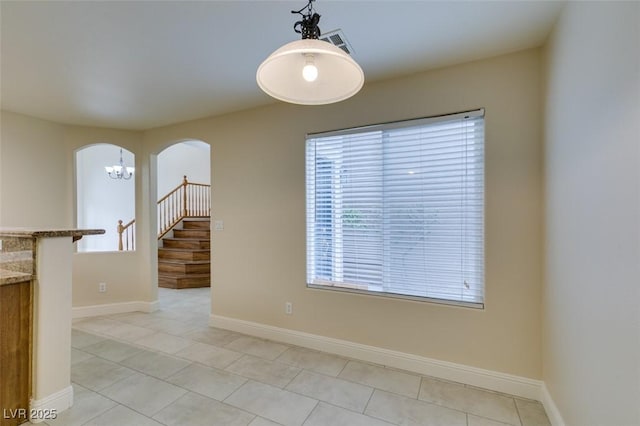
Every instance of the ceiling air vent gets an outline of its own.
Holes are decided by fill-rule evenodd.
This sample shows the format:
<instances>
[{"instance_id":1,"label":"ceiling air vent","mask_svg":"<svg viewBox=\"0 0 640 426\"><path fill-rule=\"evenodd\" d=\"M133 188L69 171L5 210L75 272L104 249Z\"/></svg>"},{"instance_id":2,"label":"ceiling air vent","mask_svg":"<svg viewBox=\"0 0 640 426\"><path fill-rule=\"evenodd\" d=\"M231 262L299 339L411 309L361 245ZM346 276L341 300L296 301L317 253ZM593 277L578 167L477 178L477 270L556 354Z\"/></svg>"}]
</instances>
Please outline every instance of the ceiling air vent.
<instances>
[{"instance_id":1,"label":"ceiling air vent","mask_svg":"<svg viewBox=\"0 0 640 426\"><path fill-rule=\"evenodd\" d=\"M348 54L353 54L353 49L346 39L344 33L339 29L328 32L324 33L320 36L320 40L330 43L340 48Z\"/></svg>"}]
</instances>

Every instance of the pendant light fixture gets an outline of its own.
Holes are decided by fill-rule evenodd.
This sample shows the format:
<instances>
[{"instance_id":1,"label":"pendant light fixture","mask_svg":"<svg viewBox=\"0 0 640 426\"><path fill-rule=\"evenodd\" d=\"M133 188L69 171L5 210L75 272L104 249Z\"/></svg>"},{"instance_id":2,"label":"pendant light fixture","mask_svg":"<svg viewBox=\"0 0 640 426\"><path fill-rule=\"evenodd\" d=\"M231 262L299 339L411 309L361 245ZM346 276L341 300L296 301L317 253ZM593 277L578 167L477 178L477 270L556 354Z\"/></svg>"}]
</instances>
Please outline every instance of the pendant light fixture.
<instances>
[{"instance_id":1,"label":"pendant light fixture","mask_svg":"<svg viewBox=\"0 0 640 426\"><path fill-rule=\"evenodd\" d=\"M350 55L332 44L318 39L321 34L318 24L321 16L313 10L313 0L309 0L308 5L299 10L290 12L302 15L302 20L295 23L294 31L302 35L302 39L288 43L275 51L260 65L257 71L257 83L264 92L277 99L294 104L313 105L329 104L344 100L356 94L364 84L364 74L361 68Z\"/></svg>"},{"instance_id":2,"label":"pendant light fixture","mask_svg":"<svg viewBox=\"0 0 640 426\"><path fill-rule=\"evenodd\" d=\"M123 156L123 151L120 147L120 155L119 164L111 166L105 166L105 170L109 177L113 179L122 179L127 180L131 179L134 173L135 169L134 167L124 165Z\"/></svg>"}]
</instances>

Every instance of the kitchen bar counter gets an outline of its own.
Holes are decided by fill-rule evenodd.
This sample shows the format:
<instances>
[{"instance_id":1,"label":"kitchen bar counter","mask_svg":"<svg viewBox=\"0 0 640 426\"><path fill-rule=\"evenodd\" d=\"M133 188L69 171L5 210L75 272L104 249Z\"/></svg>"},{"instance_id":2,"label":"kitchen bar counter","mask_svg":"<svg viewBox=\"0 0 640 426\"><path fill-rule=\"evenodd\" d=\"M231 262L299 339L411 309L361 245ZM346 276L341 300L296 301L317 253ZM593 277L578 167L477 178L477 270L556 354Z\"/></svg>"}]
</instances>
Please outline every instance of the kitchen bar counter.
<instances>
[{"instance_id":1,"label":"kitchen bar counter","mask_svg":"<svg viewBox=\"0 0 640 426\"><path fill-rule=\"evenodd\" d=\"M101 229L42 229L20 228L0 228L0 285L12 284L31 280L35 275L34 264L36 241L42 238L50 238L71 237L72 242L79 240L85 235L95 235L104 234L105 231Z\"/></svg>"},{"instance_id":2,"label":"kitchen bar counter","mask_svg":"<svg viewBox=\"0 0 640 426\"><path fill-rule=\"evenodd\" d=\"M106 231L99 229L52 229L0 228L0 333L2 337L0 348L0 400L4 414L0 419L0 426L13 426L27 420L36 423L49 419L41 413L59 413L73 405L73 390L70 380L72 293L72 262L74 250L73 243L86 235L99 235Z\"/></svg>"}]
</instances>

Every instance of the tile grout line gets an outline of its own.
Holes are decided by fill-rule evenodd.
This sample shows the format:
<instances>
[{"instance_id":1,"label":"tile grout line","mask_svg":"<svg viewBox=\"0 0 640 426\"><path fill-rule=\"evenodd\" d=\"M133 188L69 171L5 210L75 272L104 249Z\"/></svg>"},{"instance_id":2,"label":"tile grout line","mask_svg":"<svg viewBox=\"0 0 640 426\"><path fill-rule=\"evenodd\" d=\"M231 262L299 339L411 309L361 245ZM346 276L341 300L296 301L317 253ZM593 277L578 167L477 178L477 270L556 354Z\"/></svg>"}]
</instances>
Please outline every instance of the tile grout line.
<instances>
[{"instance_id":1,"label":"tile grout line","mask_svg":"<svg viewBox=\"0 0 640 426\"><path fill-rule=\"evenodd\" d=\"M247 383L251 381L269 386L274 387L282 391L286 391L292 393L296 393L285 389L281 389L275 386L268 384L252 379L247 379L245 383L244 383L230 394L224 400L219 402L223 403L238 410L248 413L256 417L264 418L279 425L282 424L267 418L259 414L251 412L247 410L228 403L225 401L228 399ZM316 400L316 405L321 401L314 398L309 398ZM304 396L303 394L299 396ZM310 413L314 410L312 409ZM315 404L314 407L315 410ZM306 422L306 417L305 420Z\"/></svg>"},{"instance_id":2,"label":"tile grout line","mask_svg":"<svg viewBox=\"0 0 640 426\"><path fill-rule=\"evenodd\" d=\"M158 380L186 391L186 393L180 396L163 407L154 413L155 415L171 405L184 396L189 393L193 393L215 401L223 403L224 402L211 397L181 386L177 385L166 380L182 371L195 363L194 361L188 360L189 364L163 379L148 374L139 370L120 364L125 360L137 355L135 354L119 362L112 361L101 357L98 355L93 355L110 362L116 364L120 367L130 369L141 375ZM95 390L87 389L100 395L116 403L132 410L152 420L158 421L152 417L139 412L132 407L114 400L103 394L100 391L108 388L126 379L128 377L125 377L99 390ZM214 370L222 371L245 379L245 382L239 386L229 395L225 399L225 400L232 394L245 384L249 379L243 376L228 371L211 368ZM171 357L172 354L168 354L155 348L145 347L149 352ZM234 408L255 416L255 414L241 409L237 407L226 404ZM133 345L129 342L125 342L133 347L138 347L137 345ZM176 357L182 360L186 360L184 358ZM212 367L203 366L207 369ZM89 334L93 334L92 333L84 331Z\"/></svg>"},{"instance_id":3,"label":"tile grout line","mask_svg":"<svg viewBox=\"0 0 640 426\"><path fill-rule=\"evenodd\" d=\"M214 370L228 373L246 380L237 388L221 401L217 400L223 403L249 381L254 380L259 383L263 383L281 390L309 398L314 399L316 403L305 419L305 423L316 409L320 402L354 413L363 415L369 417L365 413L369 406L376 390L383 392L387 392L402 398L448 409L454 411L464 413L467 425L468 426L470 422L470 416L472 415L488 419L489 418L457 409L440 403L420 399L420 393L424 384L424 379L431 377L418 374L401 369L389 368L388 366L370 363L355 359L341 357L333 354L311 349L296 345L290 345L273 359L268 358L241 351L232 351L242 355L223 368L212 366L177 355L177 353L168 353L155 348L138 345L135 343L101 332L73 327L76 329L85 333L112 340L121 342L136 348L147 350L151 352L189 362L189 364L180 369L163 379L156 378L134 368L131 369L143 375L154 378L178 387L188 392L192 392L198 395L202 394L174 384L166 381L190 366L195 365ZM362 412L360 412L343 407L287 389L296 378L304 371L331 379L335 379L370 388L371 392ZM420 379L416 396L410 397L406 395L378 388L369 384L360 382L345 378L340 376L352 361L359 362L383 368L391 371L403 373ZM227 370L227 368L239 360L248 355L269 362L274 362L283 365L300 369L283 387L279 387L272 384L253 379L237 373ZM283 354L294 348L301 348L328 355L341 359L345 359L346 361L336 376L334 376L280 360ZM237 332L240 336L220 346L206 342L202 342L191 338L186 338L179 334L177 335L161 330L157 330L141 326L117 319L113 319L108 316L102 316L101 319L152 331L152 335L159 332L165 333L170 336L183 338L187 340L191 343L188 348L198 343L205 344L217 349L232 350L226 347L243 336L252 337L256 337ZM515 406L520 426L523 424L522 417L519 409L513 395L496 392L491 392L484 389L457 383L459 385L471 389L490 392L490 393L509 398ZM74 348L80 351L105 360L126 368L130 368L123 365L120 363L137 355L136 353L119 362L112 361L97 354L93 354L85 351L81 348ZM162 320L176 321L187 325L192 324L188 321L182 321L177 319L158 316L157 319ZM186 334L201 330L206 330L213 327L197 327L185 333ZM237 409L250 414L255 417L251 421L262 416L248 412L238 407L232 406ZM281 344L279 342L267 339L259 339L260 340L269 343ZM105 389L125 379L121 379L102 389ZM170 310L172 306L164 306L163 309ZM108 327L107 332L114 328ZM448 383L453 383L455 382L444 381ZM95 392L101 395L100 391ZM119 405L127 406L122 404L116 403ZM205 395L206 398L211 398ZM490 419L496 421L496 419Z\"/></svg>"},{"instance_id":4,"label":"tile grout line","mask_svg":"<svg viewBox=\"0 0 640 426\"><path fill-rule=\"evenodd\" d=\"M355 384L368 387L373 389L370 397L368 403L367 401L367 406L375 391L375 390L379 390L385 392L398 396L432 405L434 405L449 409L454 411L461 412L465 414L471 414L473 413L468 413L464 411L435 402L422 400L418 398L422 384L422 376L415 376L420 378L420 385L418 388L418 395L416 398L408 397L407 395L399 394L399 393L383 389L360 382L355 381L345 378L341 377L337 377L327 376L326 377L334 378ZM292 378L285 386L281 388L271 383L267 383L263 381L252 378L248 378L245 376L230 371L226 368L221 370L246 379L250 380L270 386L272 386L281 390L285 390L292 393L319 401L317 398L313 398L306 395L301 394L297 392L285 389L293 380ZM241 357L234 361L229 366L240 360L242 358L246 356L252 356L259 359L267 361L272 361L265 358L258 357L254 355L243 352ZM340 407L336 405L326 401L321 401L334 406L340 408L356 413L366 415L364 412L360 413L357 412L344 407ZM147 348L154 352L158 353L162 355L173 355L171 354L167 354L154 348ZM347 366L350 361L361 362L357 360L349 360L344 366L339 374L341 374ZM203 396L208 397L197 392L178 386L180 388ZM166 381L161 379L157 379L164 381L169 384L176 386L175 384ZM382 368L386 367L374 364L369 364ZM291 364L286 364L282 362L278 362L279 364L286 365L293 365ZM305 368L301 368L301 371L297 373L296 376L301 372ZM213 367L204 366L208 368L212 368ZM394 369L389 371L395 371ZM139 373L147 375L141 372ZM216 398L210 398L214 400ZM276 362L275 360L271 362ZM139 371L134 369L132 370ZM232 394L236 392L234 391ZM238 389L242 386L241 385ZM213 346L215 345L210 345ZM179 358L182 359L184 358ZM124 367L127 368L129 367ZM149 376L152 377L154 376ZM366 411L366 406L365 409Z\"/></svg>"},{"instance_id":5,"label":"tile grout line","mask_svg":"<svg viewBox=\"0 0 640 426\"><path fill-rule=\"evenodd\" d=\"M112 407L104 412L88 420L87 422L83 423L83 426L89 422L111 410L117 408L115 407L121 406L131 410L141 415L146 418L156 421L156 420L140 412L134 408L130 407L115 400L114 400L108 396L103 394L99 391L95 391L87 388L84 388L102 397L115 403L116 405ZM164 424L164 423L157 421L159 423ZM83 387L85 386L79 385Z\"/></svg>"},{"instance_id":6,"label":"tile grout line","mask_svg":"<svg viewBox=\"0 0 640 426\"><path fill-rule=\"evenodd\" d=\"M316 400L316 404L314 406L309 412L301 424L301 426L305 426L304 425L308 420L319 405L320 404L320 400Z\"/></svg>"},{"instance_id":7,"label":"tile grout line","mask_svg":"<svg viewBox=\"0 0 640 426\"><path fill-rule=\"evenodd\" d=\"M372 388L372 390L371 394L370 394L366 404L363 410L363 414L365 414L366 411L376 390L376 388Z\"/></svg>"},{"instance_id":8,"label":"tile grout line","mask_svg":"<svg viewBox=\"0 0 640 426\"><path fill-rule=\"evenodd\" d=\"M116 403L116 405L105 410L88 419L87 421L82 423L82 425L85 425L96 418L108 412L117 407L118 403L108 398L106 399L108 399L115 403Z\"/></svg>"},{"instance_id":9,"label":"tile grout line","mask_svg":"<svg viewBox=\"0 0 640 426\"><path fill-rule=\"evenodd\" d=\"M128 376L100 390L95 392L102 396L115 402L119 405L121 405L134 411L142 415L155 421L152 416L157 414L181 398L186 395L186 393L181 395L164 406L149 416L124 403L119 402L106 395L102 393L102 391L122 381L131 377L132 376ZM149 378L165 382L165 383L170 385L175 386L189 393L190 391L181 387L149 375L144 373L133 370L138 374L140 374Z\"/></svg>"},{"instance_id":10,"label":"tile grout line","mask_svg":"<svg viewBox=\"0 0 640 426\"><path fill-rule=\"evenodd\" d=\"M287 383L282 389L285 390L289 391L290 390L286 389L304 370L305 369L299 368L299 370Z\"/></svg>"},{"instance_id":11,"label":"tile grout line","mask_svg":"<svg viewBox=\"0 0 640 426\"><path fill-rule=\"evenodd\" d=\"M516 402L514 398L512 398L512 400L516 410L520 424L520 426L524 425L520 411Z\"/></svg>"},{"instance_id":12,"label":"tile grout line","mask_svg":"<svg viewBox=\"0 0 640 426\"><path fill-rule=\"evenodd\" d=\"M196 362L189 360L189 364L165 378L159 378L148 374L142 371L120 364L125 360L137 355L137 353L119 362L115 362L101 357L98 355L94 355L125 368L130 369L144 376L158 380L186 391L186 393L180 396L155 412L152 416L148 416L127 405L114 400L100 392L122 381L128 377L121 379L101 389L96 391L86 388L89 390L96 393L105 398L134 411L150 419L159 423L163 423L153 418L153 416L165 409L189 393L193 393L200 396L222 403L224 402L198 392L170 382L166 380L172 377L196 363ZM229 395L225 399L225 400L232 394L245 384L249 379L243 376L223 370L212 368L213 370L223 371L245 379L245 381ZM156 353L157 355L169 356L173 354L168 354L155 348L150 348L145 347L150 352ZM229 406L257 417L257 415L228 404L225 404ZM187 360L180 357L176 357L182 360ZM206 368L211 368L207 366L202 366Z\"/></svg>"}]
</instances>

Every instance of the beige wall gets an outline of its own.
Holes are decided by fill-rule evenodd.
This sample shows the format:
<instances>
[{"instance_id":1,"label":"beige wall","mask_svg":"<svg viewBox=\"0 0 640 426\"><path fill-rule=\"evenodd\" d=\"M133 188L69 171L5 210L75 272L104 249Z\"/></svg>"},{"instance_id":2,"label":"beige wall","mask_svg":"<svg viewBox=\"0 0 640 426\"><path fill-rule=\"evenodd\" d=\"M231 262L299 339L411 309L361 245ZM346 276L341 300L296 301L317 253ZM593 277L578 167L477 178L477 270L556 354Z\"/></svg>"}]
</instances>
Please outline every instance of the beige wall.
<instances>
[{"instance_id":1,"label":"beige wall","mask_svg":"<svg viewBox=\"0 0 640 426\"><path fill-rule=\"evenodd\" d=\"M149 282L145 282L143 265L141 264L139 252L88 252L74 254L73 261L73 308L88 306L137 301L152 301L149 289ZM107 292L99 294L98 285L101 281L107 284Z\"/></svg>"},{"instance_id":2,"label":"beige wall","mask_svg":"<svg viewBox=\"0 0 640 426\"><path fill-rule=\"evenodd\" d=\"M64 126L50 122L6 111L0 111L1 160L0 169L1 226L8 227L30 226L51 227L67 227L72 224L70 194L67 189L67 184L71 177L72 171L66 165L67 154L64 143Z\"/></svg>"},{"instance_id":3,"label":"beige wall","mask_svg":"<svg viewBox=\"0 0 640 426\"><path fill-rule=\"evenodd\" d=\"M555 28L547 48L545 116L546 128L546 284L544 290L544 340L543 348L544 380L567 425L607 425L628 426L640 424L640 50L640 3L601 3L573 2L568 4Z\"/></svg>"},{"instance_id":4,"label":"beige wall","mask_svg":"<svg viewBox=\"0 0 640 426\"><path fill-rule=\"evenodd\" d=\"M541 144L540 57L537 49L366 86L359 95L336 105L305 107L278 103L267 107L146 131L144 146L151 153L159 151L169 143L189 137L211 143L214 219L224 220L224 231L212 235L213 281L212 304L213 314L262 323L537 379L541 377L540 343L541 229ZM306 133L455 112L482 107L486 108L486 310L481 310L305 288L305 200L304 139ZM294 315L284 315L284 303L293 302Z\"/></svg>"}]
</instances>

